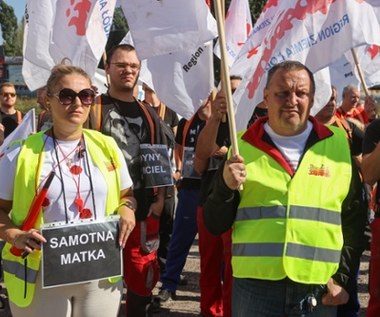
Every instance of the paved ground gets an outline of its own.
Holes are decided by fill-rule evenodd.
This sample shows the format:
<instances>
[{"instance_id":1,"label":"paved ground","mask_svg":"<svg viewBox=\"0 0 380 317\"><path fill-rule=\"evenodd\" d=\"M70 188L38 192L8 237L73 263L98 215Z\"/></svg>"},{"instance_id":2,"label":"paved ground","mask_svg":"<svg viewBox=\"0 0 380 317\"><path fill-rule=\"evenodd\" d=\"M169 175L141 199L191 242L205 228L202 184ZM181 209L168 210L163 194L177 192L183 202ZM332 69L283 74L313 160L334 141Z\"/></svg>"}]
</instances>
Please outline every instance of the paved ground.
<instances>
[{"instance_id":1,"label":"paved ground","mask_svg":"<svg viewBox=\"0 0 380 317\"><path fill-rule=\"evenodd\" d=\"M184 274L189 281L188 285L179 287L177 294L177 301L170 300L166 303L164 303L160 312L155 314L155 317L163 317L167 316L174 317L192 317L199 316L200 312L199 307L200 296L199 291L199 260L198 247L195 242L191 250L184 270ZM359 281L359 295L362 308L361 309L360 317L365 317L367 304L369 298L367 289L368 275L368 269L369 253L367 252L363 255L362 260ZM125 303L123 300L119 316L120 317L125 317ZM7 309L3 311L0 311L0 317L12 317ZM159 285L154 291L154 294L157 294ZM4 298L4 292L0 295Z\"/></svg>"}]
</instances>

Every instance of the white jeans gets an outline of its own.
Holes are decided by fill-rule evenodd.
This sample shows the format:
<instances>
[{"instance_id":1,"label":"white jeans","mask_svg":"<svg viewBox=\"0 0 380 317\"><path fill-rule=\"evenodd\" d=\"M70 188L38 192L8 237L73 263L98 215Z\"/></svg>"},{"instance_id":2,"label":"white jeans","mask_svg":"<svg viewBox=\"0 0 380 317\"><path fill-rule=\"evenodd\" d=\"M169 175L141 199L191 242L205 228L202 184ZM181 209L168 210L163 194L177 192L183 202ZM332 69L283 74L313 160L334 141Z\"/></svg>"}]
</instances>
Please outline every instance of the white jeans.
<instances>
[{"instance_id":1,"label":"white jeans","mask_svg":"<svg viewBox=\"0 0 380 317\"><path fill-rule=\"evenodd\" d=\"M118 313L123 289L122 279L117 283L110 283L106 280L96 281L80 284L43 289L41 287L41 271L37 277L35 293L33 300L30 306L23 308L17 306L10 301L10 306L13 317L39 317L44 316L67 317L116 317Z\"/></svg>"}]
</instances>

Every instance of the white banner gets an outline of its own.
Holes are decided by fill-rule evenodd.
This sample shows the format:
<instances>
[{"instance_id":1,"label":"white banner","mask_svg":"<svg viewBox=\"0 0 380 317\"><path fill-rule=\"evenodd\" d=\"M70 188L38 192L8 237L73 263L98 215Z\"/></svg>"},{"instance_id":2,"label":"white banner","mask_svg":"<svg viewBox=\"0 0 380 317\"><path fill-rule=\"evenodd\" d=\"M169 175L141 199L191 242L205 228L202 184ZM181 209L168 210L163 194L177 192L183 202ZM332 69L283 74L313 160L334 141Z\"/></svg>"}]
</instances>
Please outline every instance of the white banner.
<instances>
[{"instance_id":1,"label":"white banner","mask_svg":"<svg viewBox=\"0 0 380 317\"><path fill-rule=\"evenodd\" d=\"M122 9L127 19L131 34L138 54L140 59L182 51L192 51L201 44L209 41L216 37L217 33L216 21L211 14L205 0L154 0L121 0Z\"/></svg>"},{"instance_id":2,"label":"white banner","mask_svg":"<svg viewBox=\"0 0 380 317\"><path fill-rule=\"evenodd\" d=\"M252 30L252 20L248 0L232 0L229 7L225 20L225 27L226 49L228 57L228 65L231 67L234 61L237 57L240 50L246 41ZM221 59L220 54L219 40L214 47L214 54Z\"/></svg>"},{"instance_id":3,"label":"white banner","mask_svg":"<svg viewBox=\"0 0 380 317\"><path fill-rule=\"evenodd\" d=\"M214 85L212 51L212 42L200 45L196 48L188 51L178 52L173 54L153 57L143 61L139 79L144 82L155 91L160 100L164 102L169 107L183 117L189 119L198 109L201 105L208 97Z\"/></svg>"},{"instance_id":4,"label":"white banner","mask_svg":"<svg viewBox=\"0 0 380 317\"><path fill-rule=\"evenodd\" d=\"M18 140L22 140L28 137L30 134L35 133L36 129L35 109L33 108L27 112L23 118L22 121L12 133L7 136L4 140L4 141L0 147L0 156L4 151L13 141Z\"/></svg>"},{"instance_id":5,"label":"white banner","mask_svg":"<svg viewBox=\"0 0 380 317\"><path fill-rule=\"evenodd\" d=\"M28 0L26 6L24 43L24 58L27 62L23 66L23 76L30 90L34 90L46 84L47 79L53 66L62 62L63 58L69 58L71 64L82 68L92 77L95 73L98 64L104 50L111 27L116 0L69 1L43 0L36 1Z\"/></svg>"},{"instance_id":6,"label":"white banner","mask_svg":"<svg viewBox=\"0 0 380 317\"><path fill-rule=\"evenodd\" d=\"M246 64L250 72L246 74L244 80L234 95L234 99L237 105L236 118L238 130L246 127L247 122L253 111L253 107L263 100L263 91L266 81L267 71L276 64L285 60L297 60L309 67L311 71L316 72L332 63L353 47L364 44L380 44L380 27L376 11L368 2L351 0L342 1L328 0L298 0L294 5L285 10L278 12L260 46L255 50L255 54L251 51L239 57L237 64L242 63ZM330 96L320 99L321 104L315 102L311 113L317 113L325 104ZM231 72L235 73L233 65ZM380 6L377 0L376 7Z\"/></svg>"}]
</instances>

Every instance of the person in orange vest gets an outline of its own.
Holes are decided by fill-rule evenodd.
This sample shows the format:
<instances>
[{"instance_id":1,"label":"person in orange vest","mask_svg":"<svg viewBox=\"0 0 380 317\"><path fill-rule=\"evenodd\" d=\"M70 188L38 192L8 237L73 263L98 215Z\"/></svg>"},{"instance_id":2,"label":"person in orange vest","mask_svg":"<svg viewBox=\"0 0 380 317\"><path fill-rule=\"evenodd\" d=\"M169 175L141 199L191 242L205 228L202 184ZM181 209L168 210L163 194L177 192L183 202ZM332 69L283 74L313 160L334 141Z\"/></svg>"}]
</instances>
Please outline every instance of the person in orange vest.
<instances>
[{"instance_id":1,"label":"person in orange vest","mask_svg":"<svg viewBox=\"0 0 380 317\"><path fill-rule=\"evenodd\" d=\"M360 102L360 92L356 86L352 85L347 85L349 86L344 87L342 94L342 102L341 106L337 110L335 115L339 118L353 118L358 120L364 124L367 124L371 121L377 117L376 104L374 98L371 96L366 96L363 106Z\"/></svg>"},{"instance_id":2,"label":"person in orange vest","mask_svg":"<svg viewBox=\"0 0 380 317\"><path fill-rule=\"evenodd\" d=\"M1 100L0 115L0 130L3 134L3 140L21 123L23 115L21 111L17 110L15 107L17 99L16 89L14 84L10 82L3 82L0 87ZM0 136L0 144L4 143L3 142L1 135Z\"/></svg>"}]
</instances>

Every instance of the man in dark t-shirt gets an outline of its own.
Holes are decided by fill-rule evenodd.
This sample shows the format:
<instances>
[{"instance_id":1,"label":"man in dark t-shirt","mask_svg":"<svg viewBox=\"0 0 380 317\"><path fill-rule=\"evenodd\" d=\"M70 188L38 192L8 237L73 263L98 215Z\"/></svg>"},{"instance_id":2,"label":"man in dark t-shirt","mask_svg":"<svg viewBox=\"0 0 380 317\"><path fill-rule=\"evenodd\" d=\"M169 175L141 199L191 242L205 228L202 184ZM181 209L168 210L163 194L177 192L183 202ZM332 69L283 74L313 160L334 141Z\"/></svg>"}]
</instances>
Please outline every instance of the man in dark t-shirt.
<instances>
[{"instance_id":1,"label":"man in dark t-shirt","mask_svg":"<svg viewBox=\"0 0 380 317\"><path fill-rule=\"evenodd\" d=\"M124 258L124 280L127 286L126 312L128 316L141 317L151 316L151 309L152 291L159 277L159 270L157 258L157 250L159 238L159 220L164 204L165 187L150 187L145 184L140 146L146 144L153 148L155 145L166 144L161 129L159 119L153 110L145 106L134 97L134 93L140 70L140 63L135 50L132 46L125 44L113 47L108 53L105 69L110 79L110 85L107 93L100 96L101 111L100 117L89 121L99 123L97 128L103 133L113 137L124 155L133 183L134 195L137 202L135 214L136 224L129 237L123 250Z\"/></svg>"},{"instance_id":2,"label":"man in dark t-shirt","mask_svg":"<svg viewBox=\"0 0 380 317\"><path fill-rule=\"evenodd\" d=\"M1 98L0 119L0 133L3 134L3 139L1 134L0 137L0 144L2 144L3 140L11 133L15 130L22 120L22 113L18 110L15 109L17 98L15 87L11 82L6 82L1 84L0 89Z\"/></svg>"},{"instance_id":3,"label":"man in dark t-shirt","mask_svg":"<svg viewBox=\"0 0 380 317\"><path fill-rule=\"evenodd\" d=\"M160 118L163 130L167 138L169 151L169 156L172 164L173 182L178 181L175 178L178 173L174 158L175 138L179 121L177 113L161 102L155 92L147 84L143 83L142 87L145 94L143 102L147 106L152 108ZM173 227L175 200L175 186L166 186L165 202L163 211L160 218L160 227L159 231L160 235L160 242L158 250L158 258L161 274L164 274L166 260Z\"/></svg>"}]
</instances>

